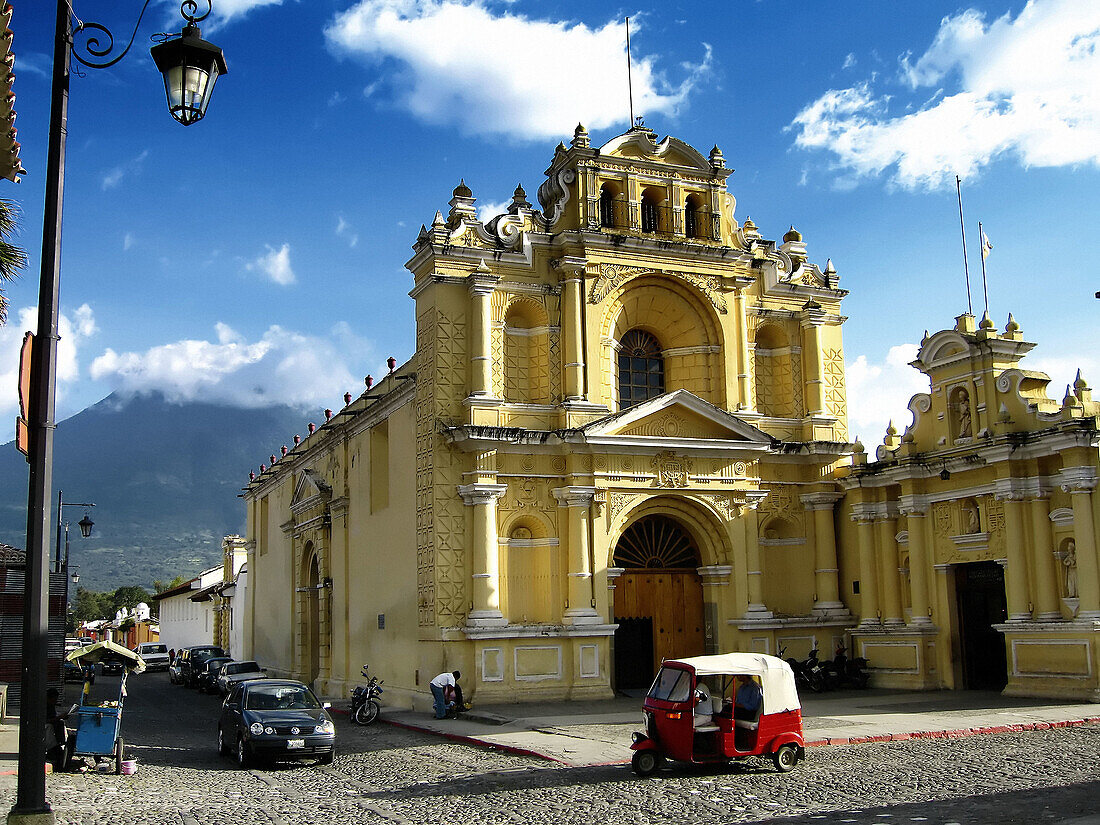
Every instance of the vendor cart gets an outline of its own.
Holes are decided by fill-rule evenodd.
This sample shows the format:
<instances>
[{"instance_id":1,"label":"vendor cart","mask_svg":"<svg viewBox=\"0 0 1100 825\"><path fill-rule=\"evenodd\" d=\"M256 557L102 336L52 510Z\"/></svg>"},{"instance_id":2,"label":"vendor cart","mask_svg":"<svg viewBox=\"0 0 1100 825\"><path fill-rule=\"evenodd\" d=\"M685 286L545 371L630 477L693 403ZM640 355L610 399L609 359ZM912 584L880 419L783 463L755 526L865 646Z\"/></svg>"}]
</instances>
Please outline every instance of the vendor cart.
<instances>
[{"instance_id":1,"label":"vendor cart","mask_svg":"<svg viewBox=\"0 0 1100 825\"><path fill-rule=\"evenodd\" d=\"M114 774L121 774L124 757L124 743L120 733L127 678L131 673L142 673L145 669L145 663L139 655L111 641L103 641L79 648L68 654L66 659L80 664L84 670L94 672L94 665L100 662L121 662L122 668L117 698L93 702L91 694L92 682L86 678L79 706L71 713L76 719L76 731L67 741L65 766L75 757L92 757L97 767L102 759L114 759Z\"/></svg>"}]
</instances>

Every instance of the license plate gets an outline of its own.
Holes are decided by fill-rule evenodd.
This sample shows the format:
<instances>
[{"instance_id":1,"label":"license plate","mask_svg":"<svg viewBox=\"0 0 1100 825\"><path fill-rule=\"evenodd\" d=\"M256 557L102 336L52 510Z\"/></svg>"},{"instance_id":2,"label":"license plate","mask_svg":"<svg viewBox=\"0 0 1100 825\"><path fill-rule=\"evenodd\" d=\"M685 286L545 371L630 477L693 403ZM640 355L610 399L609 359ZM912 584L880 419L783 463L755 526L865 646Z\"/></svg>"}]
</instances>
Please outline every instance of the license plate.
<instances>
[{"instance_id":1,"label":"license plate","mask_svg":"<svg viewBox=\"0 0 1100 825\"><path fill-rule=\"evenodd\" d=\"M300 749L304 748L305 743L305 739L289 739L286 744L288 749Z\"/></svg>"}]
</instances>

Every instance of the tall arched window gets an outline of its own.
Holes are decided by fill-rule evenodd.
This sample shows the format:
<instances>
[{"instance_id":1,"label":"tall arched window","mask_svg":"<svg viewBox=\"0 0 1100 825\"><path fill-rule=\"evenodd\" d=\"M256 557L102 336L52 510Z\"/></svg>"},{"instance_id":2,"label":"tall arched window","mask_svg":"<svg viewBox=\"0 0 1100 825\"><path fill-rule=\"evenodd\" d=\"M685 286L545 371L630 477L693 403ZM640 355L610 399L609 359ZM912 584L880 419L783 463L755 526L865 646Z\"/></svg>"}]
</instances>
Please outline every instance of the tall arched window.
<instances>
[{"instance_id":1,"label":"tall arched window","mask_svg":"<svg viewBox=\"0 0 1100 825\"><path fill-rule=\"evenodd\" d=\"M684 221L685 219L685 236L688 238L698 238L702 237L701 230L702 228L701 224L702 212L700 199L695 195L688 195L685 202Z\"/></svg>"},{"instance_id":2,"label":"tall arched window","mask_svg":"<svg viewBox=\"0 0 1100 825\"><path fill-rule=\"evenodd\" d=\"M647 233L654 233L658 231L659 227L659 216L658 203L655 197L648 192L643 194L641 202L641 231Z\"/></svg>"},{"instance_id":3,"label":"tall arched window","mask_svg":"<svg viewBox=\"0 0 1100 825\"><path fill-rule=\"evenodd\" d=\"M600 226L607 228L613 228L615 224L614 207L615 193L610 185L605 184L601 187L599 205Z\"/></svg>"},{"instance_id":4,"label":"tall arched window","mask_svg":"<svg viewBox=\"0 0 1100 825\"><path fill-rule=\"evenodd\" d=\"M664 361L660 345L654 336L642 330L634 329L624 334L620 342L618 361L619 403L622 410L665 393Z\"/></svg>"}]
</instances>

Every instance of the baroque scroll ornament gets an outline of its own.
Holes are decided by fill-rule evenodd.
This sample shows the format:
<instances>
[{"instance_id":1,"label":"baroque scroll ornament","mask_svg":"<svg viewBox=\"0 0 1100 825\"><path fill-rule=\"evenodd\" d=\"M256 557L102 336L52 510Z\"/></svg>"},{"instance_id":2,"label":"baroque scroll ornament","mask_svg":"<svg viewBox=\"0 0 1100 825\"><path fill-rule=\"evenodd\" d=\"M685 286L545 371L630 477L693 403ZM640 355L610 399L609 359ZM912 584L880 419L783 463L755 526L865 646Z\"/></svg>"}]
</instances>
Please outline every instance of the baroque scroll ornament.
<instances>
[{"instance_id":1,"label":"baroque scroll ornament","mask_svg":"<svg viewBox=\"0 0 1100 825\"><path fill-rule=\"evenodd\" d=\"M598 277L594 280L588 299L590 304L599 304L616 289L630 279L644 275L661 275L675 277L693 286L705 296L719 313L723 314L727 313L727 306L719 278L715 276L705 277L689 273L648 268L630 267L612 264L601 264Z\"/></svg>"},{"instance_id":2,"label":"baroque scroll ornament","mask_svg":"<svg viewBox=\"0 0 1100 825\"><path fill-rule=\"evenodd\" d=\"M652 463L656 471L656 486L668 488L684 487L688 486L688 477L692 467L692 460L685 456L678 456L671 452L662 452L655 456Z\"/></svg>"}]
</instances>

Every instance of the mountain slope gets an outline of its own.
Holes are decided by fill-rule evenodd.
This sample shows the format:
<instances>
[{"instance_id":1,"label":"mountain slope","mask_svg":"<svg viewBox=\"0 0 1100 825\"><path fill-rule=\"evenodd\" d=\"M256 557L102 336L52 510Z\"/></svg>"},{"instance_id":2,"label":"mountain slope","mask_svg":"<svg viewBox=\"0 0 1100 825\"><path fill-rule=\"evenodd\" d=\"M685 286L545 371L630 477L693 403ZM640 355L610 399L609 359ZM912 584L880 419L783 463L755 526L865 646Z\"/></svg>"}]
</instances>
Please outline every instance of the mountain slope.
<instances>
[{"instance_id":1,"label":"mountain slope","mask_svg":"<svg viewBox=\"0 0 1100 825\"><path fill-rule=\"evenodd\" d=\"M82 516L81 508L65 507L65 516L72 525L69 532L71 564L80 566L81 585L94 590L112 590L119 586L136 584L150 589L153 579L171 580L176 575L190 576L221 561L221 538L244 530L245 510L238 494L248 480L248 473L306 429L306 414L286 406L246 409L198 403L174 404L155 394L124 398L110 397L59 424L55 436L54 495L60 486L67 501L96 503L89 516L96 522L92 537L83 540L75 524ZM26 538L27 462L11 443L0 447L0 542L23 548Z\"/></svg>"}]
</instances>

